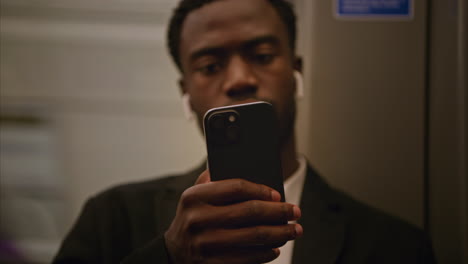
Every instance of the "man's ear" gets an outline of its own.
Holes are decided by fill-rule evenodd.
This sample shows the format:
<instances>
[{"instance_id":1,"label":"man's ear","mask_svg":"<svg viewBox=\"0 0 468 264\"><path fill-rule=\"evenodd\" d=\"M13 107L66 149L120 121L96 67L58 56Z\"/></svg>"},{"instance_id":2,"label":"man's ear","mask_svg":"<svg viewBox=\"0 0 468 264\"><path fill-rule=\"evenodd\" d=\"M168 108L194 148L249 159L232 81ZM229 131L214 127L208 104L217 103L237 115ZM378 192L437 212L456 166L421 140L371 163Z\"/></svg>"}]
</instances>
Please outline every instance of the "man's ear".
<instances>
[{"instance_id":1,"label":"man's ear","mask_svg":"<svg viewBox=\"0 0 468 264\"><path fill-rule=\"evenodd\" d=\"M304 97L304 88L302 72L302 68L303 62L301 57L297 56L296 56L294 60L293 66L294 68L294 74L296 89L295 94L296 99L300 99Z\"/></svg>"},{"instance_id":2,"label":"man's ear","mask_svg":"<svg viewBox=\"0 0 468 264\"><path fill-rule=\"evenodd\" d=\"M302 57L298 56L297 55L294 59L293 65L294 69L301 73L302 73L303 65L303 61Z\"/></svg>"},{"instance_id":3,"label":"man's ear","mask_svg":"<svg viewBox=\"0 0 468 264\"><path fill-rule=\"evenodd\" d=\"M183 77L181 77L178 81L180 92L181 90L181 95L183 111L185 116L188 121L191 121L195 119L195 115L192 109L190 100L190 96L187 92L185 84Z\"/></svg>"},{"instance_id":4,"label":"man's ear","mask_svg":"<svg viewBox=\"0 0 468 264\"><path fill-rule=\"evenodd\" d=\"M183 78L184 77L180 77L178 81L179 88L182 95L186 93L187 91L186 92L185 82Z\"/></svg>"}]
</instances>

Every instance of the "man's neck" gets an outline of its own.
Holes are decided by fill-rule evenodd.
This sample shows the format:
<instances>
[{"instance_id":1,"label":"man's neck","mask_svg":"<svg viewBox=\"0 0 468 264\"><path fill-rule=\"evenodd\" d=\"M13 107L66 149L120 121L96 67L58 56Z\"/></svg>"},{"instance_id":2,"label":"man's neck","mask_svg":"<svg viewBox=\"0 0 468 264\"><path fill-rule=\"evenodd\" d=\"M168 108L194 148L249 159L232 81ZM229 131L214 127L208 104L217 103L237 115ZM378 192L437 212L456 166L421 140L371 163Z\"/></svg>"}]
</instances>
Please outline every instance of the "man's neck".
<instances>
[{"instance_id":1,"label":"man's neck","mask_svg":"<svg viewBox=\"0 0 468 264\"><path fill-rule=\"evenodd\" d=\"M284 180L288 179L297 169L299 165L296 155L297 155L296 150L294 132L293 132L289 138L284 142L281 153L282 164L283 176Z\"/></svg>"}]
</instances>

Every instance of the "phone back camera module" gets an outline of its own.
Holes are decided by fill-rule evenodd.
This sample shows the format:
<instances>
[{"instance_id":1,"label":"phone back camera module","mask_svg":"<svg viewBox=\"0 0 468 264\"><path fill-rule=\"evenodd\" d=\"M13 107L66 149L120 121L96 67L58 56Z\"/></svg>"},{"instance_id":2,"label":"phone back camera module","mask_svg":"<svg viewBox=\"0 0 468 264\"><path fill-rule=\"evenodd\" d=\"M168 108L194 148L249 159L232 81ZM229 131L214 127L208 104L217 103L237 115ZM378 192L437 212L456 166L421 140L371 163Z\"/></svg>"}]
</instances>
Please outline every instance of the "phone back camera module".
<instances>
[{"instance_id":1,"label":"phone back camera module","mask_svg":"<svg viewBox=\"0 0 468 264\"><path fill-rule=\"evenodd\" d=\"M228 111L224 112L215 114L210 117L210 131L216 144L221 145L231 145L240 141L241 135L240 119L238 114L234 111Z\"/></svg>"}]
</instances>

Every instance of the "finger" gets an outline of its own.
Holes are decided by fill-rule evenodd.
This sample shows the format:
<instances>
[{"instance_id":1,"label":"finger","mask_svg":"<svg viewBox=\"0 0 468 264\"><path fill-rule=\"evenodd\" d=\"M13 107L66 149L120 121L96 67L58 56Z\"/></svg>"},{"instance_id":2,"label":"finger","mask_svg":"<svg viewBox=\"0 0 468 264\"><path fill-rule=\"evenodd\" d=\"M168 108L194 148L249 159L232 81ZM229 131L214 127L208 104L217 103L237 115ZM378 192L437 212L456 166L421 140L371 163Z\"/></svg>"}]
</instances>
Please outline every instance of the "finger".
<instances>
[{"instance_id":1,"label":"finger","mask_svg":"<svg viewBox=\"0 0 468 264\"><path fill-rule=\"evenodd\" d=\"M266 225L280 225L285 224L289 221L299 220L301 213L300 208L292 204L279 202L273 202L254 200L250 200L245 202L233 204L228 206L223 206L221 209L225 211L222 217L218 217L218 222L225 220L225 224L230 225L234 227L243 226ZM212 225L216 225L216 223L212 223Z\"/></svg>"},{"instance_id":2,"label":"finger","mask_svg":"<svg viewBox=\"0 0 468 264\"><path fill-rule=\"evenodd\" d=\"M204 170L206 171L203 171L197 179L195 183L195 185L206 183L210 182L211 180L209 170Z\"/></svg>"},{"instance_id":3,"label":"finger","mask_svg":"<svg viewBox=\"0 0 468 264\"><path fill-rule=\"evenodd\" d=\"M235 229L222 229L207 231L199 237L198 243L199 247L203 252L218 251L222 252L228 250L239 248L257 247L267 245L284 245L288 240L293 240L303 235L303 230L301 224L286 224L288 225L272 226L257 226Z\"/></svg>"},{"instance_id":4,"label":"finger","mask_svg":"<svg viewBox=\"0 0 468 264\"><path fill-rule=\"evenodd\" d=\"M277 258L280 254L280 251L277 247L272 249L257 249L253 250L245 249L238 249L231 252L222 254L212 258L204 262L208 264L217 264L219 263L224 264L228 263L233 264L256 263L266 263L271 261Z\"/></svg>"},{"instance_id":5,"label":"finger","mask_svg":"<svg viewBox=\"0 0 468 264\"><path fill-rule=\"evenodd\" d=\"M185 190L182 194L180 201L182 205L190 206L194 204L198 204L202 203L210 205L226 205L249 200L259 200L280 202L282 196L275 190L265 185L253 183L242 179L228 179L230 180L215 181L208 182L204 184L197 184ZM202 179L196 182L203 182L203 178L210 172L205 172L198 177Z\"/></svg>"},{"instance_id":6,"label":"finger","mask_svg":"<svg viewBox=\"0 0 468 264\"><path fill-rule=\"evenodd\" d=\"M192 215L193 225L191 226L200 229L201 229L207 226L214 227L221 227L226 228L241 227L257 225L280 225L285 224L289 221L298 220L302 214L300 208L295 205L286 203L262 201L258 200L250 200L244 202L223 206L212 206L203 211Z\"/></svg>"},{"instance_id":7,"label":"finger","mask_svg":"<svg viewBox=\"0 0 468 264\"><path fill-rule=\"evenodd\" d=\"M201 185L197 189L197 195L199 199L213 205L222 205L246 201L249 200L280 201L281 197L277 191L267 186L260 184L258 184L241 179L230 179L228 180L216 181Z\"/></svg>"}]
</instances>

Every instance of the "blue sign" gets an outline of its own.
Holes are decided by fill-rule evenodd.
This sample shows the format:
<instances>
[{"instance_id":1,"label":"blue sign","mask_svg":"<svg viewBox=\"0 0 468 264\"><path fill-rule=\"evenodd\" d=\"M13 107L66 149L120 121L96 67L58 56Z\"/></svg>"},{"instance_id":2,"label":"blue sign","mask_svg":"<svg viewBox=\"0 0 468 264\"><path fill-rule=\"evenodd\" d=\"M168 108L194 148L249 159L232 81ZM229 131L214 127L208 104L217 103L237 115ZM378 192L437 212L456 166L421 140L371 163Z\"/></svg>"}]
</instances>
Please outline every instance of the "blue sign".
<instances>
[{"instance_id":1,"label":"blue sign","mask_svg":"<svg viewBox=\"0 0 468 264\"><path fill-rule=\"evenodd\" d=\"M351 17L380 17L384 18L389 17L403 17L407 18L412 17L412 0L336 0L336 10L338 16Z\"/></svg>"}]
</instances>

